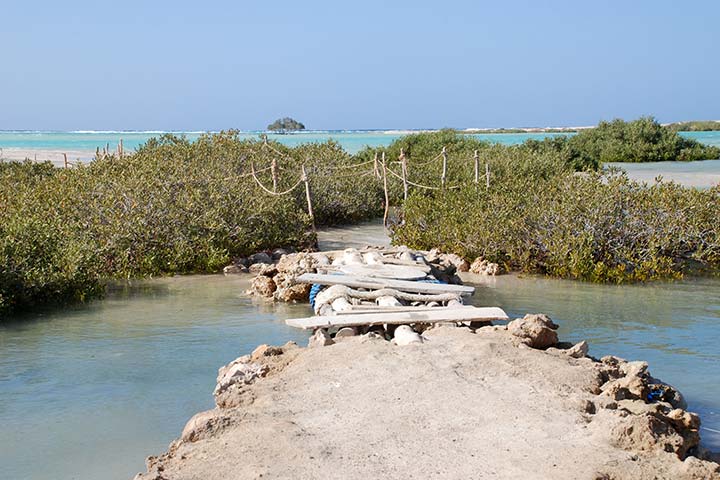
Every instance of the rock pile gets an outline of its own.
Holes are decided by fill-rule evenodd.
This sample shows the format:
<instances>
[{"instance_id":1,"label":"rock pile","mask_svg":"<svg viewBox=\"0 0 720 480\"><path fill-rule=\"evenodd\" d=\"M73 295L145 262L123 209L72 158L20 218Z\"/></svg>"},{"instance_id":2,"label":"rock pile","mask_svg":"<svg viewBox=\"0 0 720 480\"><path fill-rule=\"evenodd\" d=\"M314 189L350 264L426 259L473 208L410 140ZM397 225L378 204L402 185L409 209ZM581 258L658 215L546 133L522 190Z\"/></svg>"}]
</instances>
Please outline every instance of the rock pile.
<instances>
[{"instance_id":1,"label":"rock pile","mask_svg":"<svg viewBox=\"0 0 720 480\"><path fill-rule=\"evenodd\" d=\"M249 355L240 356L227 365L220 368L218 372L217 383L213 393L217 407L223 409L231 408L252 402L252 397L247 395L248 387L258 379L267 376L277 370L284 368L298 353L300 349L294 342L289 342L283 346L276 346L260 345Z\"/></svg>"},{"instance_id":2,"label":"rock pile","mask_svg":"<svg viewBox=\"0 0 720 480\"><path fill-rule=\"evenodd\" d=\"M679 391L650 375L647 362L635 361L630 362L614 356L605 356L595 363L601 378L596 405L620 417L620 422L612 431L613 441L619 446L630 450L668 452L672 452L682 459L690 453L698 453L700 419L696 414L686 411L687 405Z\"/></svg>"},{"instance_id":3,"label":"rock pile","mask_svg":"<svg viewBox=\"0 0 720 480\"><path fill-rule=\"evenodd\" d=\"M500 274L501 272L499 264L487 261L482 257L477 257L470 266L469 271L474 274L488 276L495 276Z\"/></svg>"},{"instance_id":4,"label":"rock pile","mask_svg":"<svg viewBox=\"0 0 720 480\"><path fill-rule=\"evenodd\" d=\"M672 452L683 460L690 454L705 455L699 448L700 437L699 433L700 419L696 414L686 411L687 405L681 394L673 387L651 376L646 362L625 360L614 356L607 356L598 360L587 356L589 346L584 340L567 349L558 349L557 325L547 316L542 314L528 314L523 318L509 322L507 326L484 327L478 331L506 329L515 345L544 350L549 354L573 359L589 363L597 372L597 380L594 392L595 398L586 405L585 412L589 415L615 416L615 426L611 431L611 438L615 445L631 451Z\"/></svg>"},{"instance_id":5,"label":"rock pile","mask_svg":"<svg viewBox=\"0 0 720 480\"><path fill-rule=\"evenodd\" d=\"M232 264L231 264L223 268L223 273L228 274L237 274L250 273L257 274L257 271L262 268L263 265L267 265L279 260L284 255L289 254L288 250L279 248L272 251L272 253L264 252L259 252L246 257L235 259Z\"/></svg>"},{"instance_id":6,"label":"rock pile","mask_svg":"<svg viewBox=\"0 0 720 480\"><path fill-rule=\"evenodd\" d=\"M295 282L297 277L305 273L315 273L318 266L329 263L328 258L321 254L314 254L302 252L282 255L277 264L263 264L254 272L257 276L253 279L250 292L255 295L286 302L301 302L308 301L311 285Z\"/></svg>"}]
</instances>

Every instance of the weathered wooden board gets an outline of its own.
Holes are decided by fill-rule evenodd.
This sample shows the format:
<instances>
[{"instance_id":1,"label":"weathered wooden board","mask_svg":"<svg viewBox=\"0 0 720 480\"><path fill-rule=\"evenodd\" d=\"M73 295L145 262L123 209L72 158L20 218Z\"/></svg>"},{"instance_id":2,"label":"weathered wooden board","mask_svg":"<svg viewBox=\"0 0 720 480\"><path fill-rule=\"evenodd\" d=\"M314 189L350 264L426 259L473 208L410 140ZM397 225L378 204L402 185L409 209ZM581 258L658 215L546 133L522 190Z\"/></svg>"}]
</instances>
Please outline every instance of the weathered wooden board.
<instances>
[{"instance_id":1,"label":"weathered wooden board","mask_svg":"<svg viewBox=\"0 0 720 480\"><path fill-rule=\"evenodd\" d=\"M397 258L383 256L381 260L383 264L399 265L410 266L423 269L423 270L428 272L432 269L427 264L419 262L409 260L395 259Z\"/></svg>"},{"instance_id":2,"label":"weathered wooden board","mask_svg":"<svg viewBox=\"0 0 720 480\"><path fill-rule=\"evenodd\" d=\"M309 329L354 326L364 326L388 324L405 324L451 322L476 321L509 320L507 314L501 309L497 307L479 307L459 308L437 307L430 310L411 312L403 312L368 314L356 314L325 316L317 316L285 320L287 325L302 329Z\"/></svg>"},{"instance_id":3,"label":"weathered wooden board","mask_svg":"<svg viewBox=\"0 0 720 480\"><path fill-rule=\"evenodd\" d=\"M382 254L395 254L401 251L399 248L387 247L368 247L370 248L355 249L361 254L375 252ZM345 250L327 250L325 251L313 252L312 255L324 255L332 259L336 257L341 256L345 253Z\"/></svg>"},{"instance_id":4,"label":"weathered wooden board","mask_svg":"<svg viewBox=\"0 0 720 480\"><path fill-rule=\"evenodd\" d=\"M406 280L416 280L423 279L427 276L426 272L418 268L400 265L392 265L374 264L372 265L347 265L339 266L339 270L345 274L364 277L383 278Z\"/></svg>"},{"instance_id":5,"label":"weathered wooden board","mask_svg":"<svg viewBox=\"0 0 720 480\"><path fill-rule=\"evenodd\" d=\"M365 314L390 313L404 312L423 311L443 309L448 308L471 309L476 307L464 305L460 305L451 307L443 307L437 306L433 307L423 306L381 306L359 305L352 305L349 310L341 311L336 311L334 315Z\"/></svg>"},{"instance_id":6,"label":"weathered wooden board","mask_svg":"<svg viewBox=\"0 0 720 480\"><path fill-rule=\"evenodd\" d=\"M307 273L297 277L296 281L303 283L309 283L327 285L344 285L354 288L364 288L373 290L377 290L383 288L391 288L402 291L408 292L432 294L443 293L456 293L462 295L471 295L474 291L474 287L461 285L418 282L380 278L365 277L361 276L316 274Z\"/></svg>"}]
</instances>

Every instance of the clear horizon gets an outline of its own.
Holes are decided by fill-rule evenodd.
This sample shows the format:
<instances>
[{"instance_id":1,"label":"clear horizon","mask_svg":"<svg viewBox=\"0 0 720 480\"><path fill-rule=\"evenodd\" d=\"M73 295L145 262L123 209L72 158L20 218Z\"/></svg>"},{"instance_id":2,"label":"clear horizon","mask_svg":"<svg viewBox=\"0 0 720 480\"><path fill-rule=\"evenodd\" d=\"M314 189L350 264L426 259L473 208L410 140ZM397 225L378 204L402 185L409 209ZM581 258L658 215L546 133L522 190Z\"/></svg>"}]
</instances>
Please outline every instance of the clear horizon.
<instances>
[{"instance_id":1,"label":"clear horizon","mask_svg":"<svg viewBox=\"0 0 720 480\"><path fill-rule=\"evenodd\" d=\"M7 47L0 65L1 130L62 131L174 131L261 130L278 117L291 116L313 130L396 130L454 128L534 128L596 125L597 121L653 115L662 123L719 118L720 96L714 94L720 75L712 50L720 41L716 21L720 16L720 3L708 1L694 2L691 8L668 1L609 2L598 6L558 0L542 6L526 0L500 4L465 0L446 3L398 1L390 5L375 0L346 5L328 1L282 2L265 5L220 1L202 7L194 2L123 2L122 8L88 1L52 2L42 0L33 5L14 3L4 6L0 41Z\"/></svg>"},{"instance_id":2,"label":"clear horizon","mask_svg":"<svg viewBox=\"0 0 720 480\"><path fill-rule=\"evenodd\" d=\"M488 130L537 129L576 129L595 127L597 123L590 125L558 125L536 126L501 126L479 127L466 126L458 127L428 127L406 128L399 127L342 129L329 128L319 129L307 128L303 130L284 132L284 134L291 134L321 132L351 132L355 131L378 132L430 131L436 131L445 128L451 128L459 131L470 130ZM212 133L231 130L237 130L242 133L259 133L268 132L267 129L260 128L243 130L231 127L222 129L195 129L191 130L177 129L168 130L152 129L143 130L130 128L115 130L53 130L31 129L0 129L0 132L57 133L99 134L106 133L170 133L174 132L183 133ZM712 119L685 119L669 122L662 122L663 125L693 121L703 121L720 122L720 120ZM637 118L623 118L622 120L631 121ZM612 120L617 117L601 119L602 120Z\"/></svg>"}]
</instances>

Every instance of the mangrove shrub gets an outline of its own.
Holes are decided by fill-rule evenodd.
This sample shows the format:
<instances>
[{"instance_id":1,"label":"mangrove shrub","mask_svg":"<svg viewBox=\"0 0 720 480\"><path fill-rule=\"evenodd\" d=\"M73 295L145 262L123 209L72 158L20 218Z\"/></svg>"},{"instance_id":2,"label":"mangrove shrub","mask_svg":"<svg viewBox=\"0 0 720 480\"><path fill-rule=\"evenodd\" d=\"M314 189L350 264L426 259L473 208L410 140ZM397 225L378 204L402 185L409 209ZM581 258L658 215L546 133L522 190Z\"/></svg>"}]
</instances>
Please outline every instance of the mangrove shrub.
<instances>
[{"instance_id":1,"label":"mangrove shrub","mask_svg":"<svg viewBox=\"0 0 720 480\"><path fill-rule=\"evenodd\" d=\"M403 206L404 223L393 231L393 241L419 248L439 247L444 250L456 252L470 259L480 256L501 264L505 269L544 274L560 277L605 282L642 281L679 276L698 267L713 269L720 267L720 227L715 216L720 208L720 188L703 191L663 182L647 186L630 180L619 172L574 174L568 172L539 177L508 171L501 181L493 183L489 189L467 187L457 190L438 191L431 195L413 195Z\"/></svg>"},{"instance_id":2,"label":"mangrove shrub","mask_svg":"<svg viewBox=\"0 0 720 480\"><path fill-rule=\"evenodd\" d=\"M600 122L597 127L584 130L568 139L569 148L583 158L587 158L599 162L638 162L683 161L715 159L720 157L720 148L702 144L692 139L684 138L671 129L663 127L653 117L643 117L637 120L628 122L618 119L608 122Z\"/></svg>"}]
</instances>

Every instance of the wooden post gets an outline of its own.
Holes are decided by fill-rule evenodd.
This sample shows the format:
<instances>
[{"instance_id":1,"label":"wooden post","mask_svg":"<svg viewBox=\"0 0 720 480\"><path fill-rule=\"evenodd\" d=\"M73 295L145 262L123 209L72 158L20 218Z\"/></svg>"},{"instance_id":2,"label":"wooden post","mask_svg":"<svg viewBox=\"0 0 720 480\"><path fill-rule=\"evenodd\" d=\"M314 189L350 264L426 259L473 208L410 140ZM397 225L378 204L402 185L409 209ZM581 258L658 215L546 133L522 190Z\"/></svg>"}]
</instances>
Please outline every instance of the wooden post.
<instances>
[{"instance_id":1,"label":"wooden post","mask_svg":"<svg viewBox=\"0 0 720 480\"><path fill-rule=\"evenodd\" d=\"M401 164L402 177L404 193L404 200L407 200L408 196L407 168L407 161L403 149L401 148L399 157Z\"/></svg>"},{"instance_id":2,"label":"wooden post","mask_svg":"<svg viewBox=\"0 0 720 480\"><path fill-rule=\"evenodd\" d=\"M312 205L311 195L308 176L307 175L306 170L304 165L301 166L302 175L302 179L305 184L306 200L307 201L308 213L310 217L313 231L314 233L316 230L314 216Z\"/></svg>"},{"instance_id":3,"label":"wooden post","mask_svg":"<svg viewBox=\"0 0 720 480\"><path fill-rule=\"evenodd\" d=\"M121 159L123 155L123 142L122 138L119 139L118 148L118 155Z\"/></svg>"},{"instance_id":4,"label":"wooden post","mask_svg":"<svg viewBox=\"0 0 720 480\"><path fill-rule=\"evenodd\" d=\"M277 193L278 181L278 169L277 160L273 157L271 164L271 169L273 185L273 191Z\"/></svg>"},{"instance_id":5,"label":"wooden post","mask_svg":"<svg viewBox=\"0 0 720 480\"><path fill-rule=\"evenodd\" d=\"M388 224L389 208L389 195L387 181L387 170L385 158L385 152L382 152L383 182L385 200L383 224L386 229Z\"/></svg>"},{"instance_id":6,"label":"wooden post","mask_svg":"<svg viewBox=\"0 0 720 480\"><path fill-rule=\"evenodd\" d=\"M490 185L490 170L489 165L486 161L485 165L486 175L486 189L489 189Z\"/></svg>"},{"instance_id":7,"label":"wooden post","mask_svg":"<svg viewBox=\"0 0 720 480\"><path fill-rule=\"evenodd\" d=\"M63 153L64 161L64 167L67 168L68 168L68 164L67 155L66 153Z\"/></svg>"},{"instance_id":8,"label":"wooden post","mask_svg":"<svg viewBox=\"0 0 720 480\"><path fill-rule=\"evenodd\" d=\"M374 159L374 173L375 177L379 179L380 177L380 175L378 163L378 156L377 152L375 152Z\"/></svg>"},{"instance_id":9,"label":"wooden post","mask_svg":"<svg viewBox=\"0 0 720 480\"><path fill-rule=\"evenodd\" d=\"M478 152L476 149L474 152L474 183L477 185L479 182L479 157Z\"/></svg>"},{"instance_id":10,"label":"wooden post","mask_svg":"<svg viewBox=\"0 0 720 480\"><path fill-rule=\"evenodd\" d=\"M445 187L447 171L447 158L446 147L443 147L442 152L443 161L442 168L441 181L441 185L443 188Z\"/></svg>"}]
</instances>

